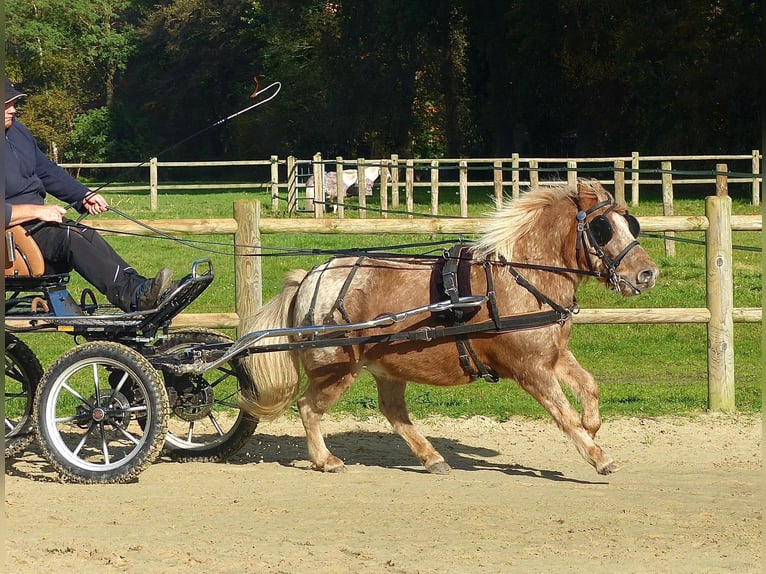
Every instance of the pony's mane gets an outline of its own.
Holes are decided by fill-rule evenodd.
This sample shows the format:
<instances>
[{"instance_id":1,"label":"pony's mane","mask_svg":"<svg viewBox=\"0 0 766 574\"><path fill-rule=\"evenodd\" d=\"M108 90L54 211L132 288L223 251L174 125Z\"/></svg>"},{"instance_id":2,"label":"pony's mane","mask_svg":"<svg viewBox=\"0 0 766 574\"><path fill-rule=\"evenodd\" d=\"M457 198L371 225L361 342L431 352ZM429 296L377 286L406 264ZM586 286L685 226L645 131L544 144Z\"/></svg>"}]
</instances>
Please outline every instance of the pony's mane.
<instances>
[{"instance_id":1,"label":"pony's mane","mask_svg":"<svg viewBox=\"0 0 766 574\"><path fill-rule=\"evenodd\" d=\"M544 209L565 198L577 199L578 195L578 190L576 186L545 185L523 194L517 199L505 196L493 212L488 214L489 221L483 235L475 244L473 248L474 259L481 260L486 259L493 254L511 261L513 257L514 246L517 240L529 232L536 224ZM597 197L596 191L591 185L581 186L581 191L591 192Z\"/></svg>"}]
</instances>

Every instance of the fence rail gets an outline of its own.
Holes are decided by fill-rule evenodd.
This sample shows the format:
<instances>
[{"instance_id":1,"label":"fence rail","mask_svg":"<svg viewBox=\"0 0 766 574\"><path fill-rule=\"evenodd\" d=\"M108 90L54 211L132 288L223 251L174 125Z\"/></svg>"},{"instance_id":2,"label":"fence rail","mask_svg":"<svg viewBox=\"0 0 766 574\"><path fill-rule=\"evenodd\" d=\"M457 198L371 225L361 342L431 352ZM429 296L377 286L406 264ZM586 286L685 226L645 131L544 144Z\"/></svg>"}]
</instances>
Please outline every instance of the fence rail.
<instances>
[{"instance_id":1,"label":"fence rail","mask_svg":"<svg viewBox=\"0 0 766 574\"><path fill-rule=\"evenodd\" d=\"M154 158L141 163L61 163L62 167L74 170L139 168L147 170L147 184L114 185L114 189L129 191L149 191L151 210L157 210L160 191L211 189L270 190L273 211L279 210L281 201L292 214L305 202L305 209L322 218L326 210L324 174L329 172L358 171L358 181L363 181L365 167L380 168L378 185L382 217L388 216L385 210L398 208L403 198L408 211L412 211L414 189L427 188L431 196L431 214L439 214L439 189L445 185L458 186L461 214L466 217L470 189L485 189L498 199L505 194L517 197L523 188L535 188L543 182L557 181L570 183L580 176L598 175L603 184L613 185L617 199L635 206L639 204L642 189L662 188L664 200L672 202L674 186L715 183L721 174L719 166L723 162L734 162L735 171L726 173L728 183L747 187L751 203L759 206L761 199L761 151L756 149L749 154L643 156L637 152L624 156L575 158L543 157L521 157L517 153L508 158L409 159L393 155L388 158L324 159L319 153L309 159L273 156L262 160L180 162L164 162ZM224 183L161 183L160 172L177 168L213 168L254 167L253 181ZM345 199L341 177L336 177L337 210L334 217L343 219ZM360 217L367 216L366 195L359 193ZM315 176L313 191L305 185L310 176Z\"/></svg>"}]
</instances>

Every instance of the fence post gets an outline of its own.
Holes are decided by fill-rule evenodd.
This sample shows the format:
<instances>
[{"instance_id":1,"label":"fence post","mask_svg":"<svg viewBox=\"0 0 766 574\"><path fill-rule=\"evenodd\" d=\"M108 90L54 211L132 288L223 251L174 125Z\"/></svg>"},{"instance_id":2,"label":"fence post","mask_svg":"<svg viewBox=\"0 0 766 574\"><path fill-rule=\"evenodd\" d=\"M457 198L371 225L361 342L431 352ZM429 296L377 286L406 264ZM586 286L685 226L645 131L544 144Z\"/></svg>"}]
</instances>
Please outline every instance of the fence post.
<instances>
[{"instance_id":1,"label":"fence post","mask_svg":"<svg viewBox=\"0 0 766 574\"><path fill-rule=\"evenodd\" d=\"M567 163L567 183L570 188L575 188L577 184L577 162L570 159Z\"/></svg>"},{"instance_id":2,"label":"fence post","mask_svg":"<svg viewBox=\"0 0 766 574\"><path fill-rule=\"evenodd\" d=\"M337 195L336 199L337 205L337 212L338 218L343 219L345 216L345 202L346 190L344 190L345 184L343 180L343 156L336 156L336 191Z\"/></svg>"},{"instance_id":3,"label":"fence post","mask_svg":"<svg viewBox=\"0 0 766 574\"><path fill-rule=\"evenodd\" d=\"M383 218L388 218L388 186L390 178L389 161L387 160L381 160L380 183L380 203L382 215Z\"/></svg>"},{"instance_id":4,"label":"fence post","mask_svg":"<svg viewBox=\"0 0 766 574\"><path fill-rule=\"evenodd\" d=\"M395 209L399 207L399 167L399 158L397 154L391 154L391 197L392 207Z\"/></svg>"},{"instance_id":5,"label":"fence post","mask_svg":"<svg viewBox=\"0 0 766 574\"><path fill-rule=\"evenodd\" d=\"M615 200L620 204L625 204L625 183L624 160L614 160L614 182Z\"/></svg>"},{"instance_id":6,"label":"fence post","mask_svg":"<svg viewBox=\"0 0 766 574\"><path fill-rule=\"evenodd\" d=\"M461 217L468 217L468 175L467 162L464 160L459 160L459 188L460 210Z\"/></svg>"},{"instance_id":7,"label":"fence post","mask_svg":"<svg viewBox=\"0 0 766 574\"><path fill-rule=\"evenodd\" d=\"M412 218L414 209L414 163L412 159L406 160L405 177L406 209L408 213L408 218Z\"/></svg>"},{"instance_id":8,"label":"fence post","mask_svg":"<svg viewBox=\"0 0 766 574\"><path fill-rule=\"evenodd\" d=\"M500 206L503 198L503 171L502 173L503 164L502 160L497 159L493 163L493 175L494 195L495 201L497 206Z\"/></svg>"},{"instance_id":9,"label":"fence post","mask_svg":"<svg viewBox=\"0 0 766 574\"><path fill-rule=\"evenodd\" d=\"M233 210L234 218L237 223L237 229L234 236L235 250L235 309L239 319L238 338L245 334L242 327L245 319L255 313L262 306L262 273L260 251L260 201L239 200L234 202Z\"/></svg>"},{"instance_id":10,"label":"fence post","mask_svg":"<svg viewBox=\"0 0 766 574\"><path fill-rule=\"evenodd\" d=\"M706 197L706 215L710 224L706 233L707 304L710 314L708 326L708 408L713 411L733 411L735 407L734 373L733 322L733 282L731 216L731 199L726 193L726 184L724 176L717 176L716 196ZM717 171L726 173L726 166L719 164Z\"/></svg>"},{"instance_id":11,"label":"fence post","mask_svg":"<svg viewBox=\"0 0 766 574\"><path fill-rule=\"evenodd\" d=\"M638 152L632 152L631 165L631 192L632 194L631 203L634 207L639 205L639 177L640 161Z\"/></svg>"},{"instance_id":12,"label":"fence post","mask_svg":"<svg viewBox=\"0 0 766 574\"><path fill-rule=\"evenodd\" d=\"M358 158L357 163L357 182L358 194L359 218L366 218L367 214L366 203L366 187L365 164L364 158Z\"/></svg>"},{"instance_id":13,"label":"fence post","mask_svg":"<svg viewBox=\"0 0 766 574\"><path fill-rule=\"evenodd\" d=\"M152 157L149 162L150 178L150 207L151 211L157 211L158 207L158 162L157 157Z\"/></svg>"},{"instance_id":14,"label":"fence post","mask_svg":"<svg viewBox=\"0 0 766 574\"><path fill-rule=\"evenodd\" d=\"M673 216L673 199L672 166L671 162L661 162L663 207L663 214L666 216ZM668 257L675 257L675 243L674 239L675 235L675 231L668 231L664 233L665 238L664 242L665 252Z\"/></svg>"},{"instance_id":15,"label":"fence post","mask_svg":"<svg viewBox=\"0 0 766 574\"><path fill-rule=\"evenodd\" d=\"M278 156L274 155L270 155L271 167L271 183L272 211L274 212L278 211L279 205L279 176L278 169L279 171Z\"/></svg>"},{"instance_id":16,"label":"fence post","mask_svg":"<svg viewBox=\"0 0 766 574\"><path fill-rule=\"evenodd\" d=\"M535 160L529 160L529 170L530 190L533 191L537 190L539 186L539 181L538 162Z\"/></svg>"},{"instance_id":17,"label":"fence post","mask_svg":"<svg viewBox=\"0 0 766 574\"><path fill-rule=\"evenodd\" d=\"M761 183L759 177L761 175L760 162L760 154L759 150L752 150L752 171L753 175L752 186L752 204L756 206L760 205L760 191Z\"/></svg>"},{"instance_id":18,"label":"fence post","mask_svg":"<svg viewBox=\"0 0 766 574\"><path fill-rule=\"evenodd\" d=\"M512 153L512 195L513 199L517 199L520 194L520 170L519 153Z\"/></svg>"},{"instance_id":19,"label":"fence post","mask_svg":"<svg viewBox=\"0 0 766 574\"><path fill-rule=\"evenodd\" d=\"M314 180L314 192L312 200L314 215L315 218L322 218L325 212L325 207L324 203L325 199L324 186L324 166L323 166L321 153L318 153L313 156L313 162L312 164Z\"/></svg>"},{"instance_id":20,"label":"fence post","mask_svg":"<svg viewBox=\"0 0 766 574\"><path fill-rule=\"evenodd\" d=\"M293 156L288 156L286 161L287 175L287 210L289 215L294 215L297 208L297 188L296 183L297 179L296 174L296 158Z\"/></svg>"},{"instance_id":21,"label":"fence post","mask_svg":"<svg viewBox=\"0 0 766 574\"><path fill-rule=\"evenodd\" d=\"M438 215L439 191L439 160L432 160L430 173L431 179L431 213L434 215Z\"/></svg>"}]
</instances>

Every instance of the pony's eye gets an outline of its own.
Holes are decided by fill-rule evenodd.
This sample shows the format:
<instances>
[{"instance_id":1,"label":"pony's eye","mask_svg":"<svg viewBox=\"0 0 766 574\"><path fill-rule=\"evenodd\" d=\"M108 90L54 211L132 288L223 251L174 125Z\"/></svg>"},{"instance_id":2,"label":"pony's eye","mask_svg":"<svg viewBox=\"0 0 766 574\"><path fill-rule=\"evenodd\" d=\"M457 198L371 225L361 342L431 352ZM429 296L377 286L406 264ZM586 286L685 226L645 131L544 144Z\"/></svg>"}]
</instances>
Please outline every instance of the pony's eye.
<instances>
[{"instance_id":1,"label":"pony's eye","mask_svg":"<svg viewBox=\"0 0 766 574\"><path fill-rule=\"evenodd\" d=\"M613 235L613 227L605 215L598 215L590 222L589 227L593 238L599 246L604 246L610 241Z\"/></svg>"},{"instance_id":2,"label":"pony's eye","mask_svg":"<svg viewBox=\"0 0 766 574\"><path fill-rule=\"evenodd\" d=\"M624 217L627 221L630 231L634 238L638 238L640 231L640 224L637 219L632 215L626 212Z\"/></svg>"}]
</instances>

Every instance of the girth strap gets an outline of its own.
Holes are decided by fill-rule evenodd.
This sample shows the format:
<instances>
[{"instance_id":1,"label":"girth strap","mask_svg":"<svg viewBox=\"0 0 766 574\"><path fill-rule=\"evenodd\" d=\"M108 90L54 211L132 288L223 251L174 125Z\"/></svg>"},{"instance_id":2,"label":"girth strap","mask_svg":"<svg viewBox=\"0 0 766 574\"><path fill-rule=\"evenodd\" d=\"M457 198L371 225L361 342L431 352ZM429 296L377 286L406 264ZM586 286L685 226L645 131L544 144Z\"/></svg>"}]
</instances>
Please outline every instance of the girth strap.
<instances>
[{"instance_id":1,"label":"girth strap","mask_svg":"<svg viewBox=\"0 0 766 574\"><path fill-rule=\"evenodd\" d=\"M444 293L448 296L451 303L456 305L460 297L460 289L458 283L458 271L465 262L468 268L461 281L470 281L470 255L470 250L461 244L456 244L443 254L445 262L441 274ZM460 364L464 371L473 379L483 378L489 382L499 382L499 377L495 371L483 364L474 350L467 335L460 332L456 337L456 343ZM484 268L487 275L488 294L490 301L489 306L497 327L499 321L489 265L485 262ZM454 307L450 312L454 326L464 326L466 321L477 311L473 310L467 317L466 310L460 307ZM467 292L464 284L462 291Z\"/></svg>"}]
</instances>

